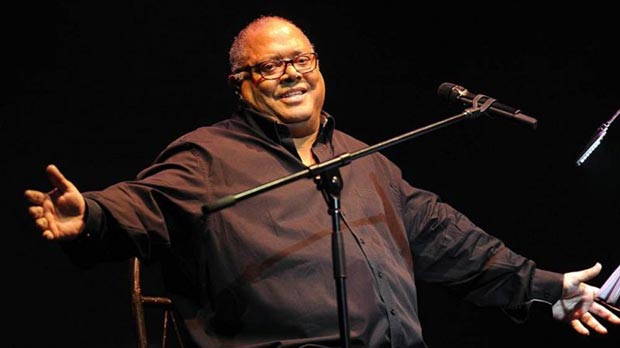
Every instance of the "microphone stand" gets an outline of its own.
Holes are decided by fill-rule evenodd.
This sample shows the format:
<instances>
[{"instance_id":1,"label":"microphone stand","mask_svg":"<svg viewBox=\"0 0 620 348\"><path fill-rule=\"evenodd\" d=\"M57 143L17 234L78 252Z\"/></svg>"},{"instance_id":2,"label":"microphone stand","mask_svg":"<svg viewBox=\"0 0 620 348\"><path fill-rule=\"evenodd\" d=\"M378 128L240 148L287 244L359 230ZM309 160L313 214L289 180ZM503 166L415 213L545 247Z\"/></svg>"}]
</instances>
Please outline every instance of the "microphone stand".
<instances>
[{"instance_id":1,"label":"microphone stand","mask_svg":"<svg viewBox=\"0 0 620 348\"><path fill-rule=\"evenodd\" d=\"M340 193L343 186L342 178L338 168L334 168L322 172L315 180L318 189L325 193L328 203L328 211L332 218L332 258L334 277L336 283L338 310L339 327L342 347L347 348L350 346L348 315L348 309L346 293L346 272L344 248L344 242L340 227Z\"/></svg>"},{"instance_id":2,"label":"microphone stand","mask_svg":"<svg viewBox=\"0 0 620 348\"><path fill-rule=\"evenodd\" d=\"M481 113L481 107L471 107L460 113L445 119L395 137L371 146L366 147L352 153L345 153L324 162L312 165L301 171L274 180L247 190L221 198L212 203L205 204L202 209L204 214L212 213L233 205L242 200L295 181L304 178L314 179L318 187L327 195L333 230L332 239L332 256L334 276L336 283L341 348L350 348L350 338L345 278L346 278L344 247L342 235L340 228L340 194L343 184L338 168L348 164L354 160L405 141L447 126L467 118L477 118Z\"/></svg>"}]
</instances>

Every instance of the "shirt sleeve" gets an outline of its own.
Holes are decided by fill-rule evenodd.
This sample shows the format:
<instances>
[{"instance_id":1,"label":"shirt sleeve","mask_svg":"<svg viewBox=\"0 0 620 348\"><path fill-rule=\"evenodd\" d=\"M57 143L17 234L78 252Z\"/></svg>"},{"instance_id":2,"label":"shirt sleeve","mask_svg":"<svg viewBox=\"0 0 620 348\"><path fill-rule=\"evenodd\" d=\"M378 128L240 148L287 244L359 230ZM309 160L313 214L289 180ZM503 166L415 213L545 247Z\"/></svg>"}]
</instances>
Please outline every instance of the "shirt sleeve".
<instances>
[{"instance_id":1,"label":"shirt sleeve","mask_svg":"<svg viewBox=\"0 0 620 348\"><path fill-rule=\"evenodd\" d=\"M106 218L100 205L95 201L85 196L86 209L85 222L85 229L75 240L63 242L61 245L64 251L73 263L83 268L90 268L105 257L109 234L106 227Z\"/></svg>"},{"instance_id":2,"label":"shirt sleeve","mask_svg":"<svg viewBox=\"0 0 620 348\"><path fill-rule=\"evenodd\" d=\"M159 259L170 252L173 237L177 245L193 245L191 238L194 229L203 225L202 207L206 199L204 160L198 153L195 144L179 141L174 143L163 151L153 164L138 174L136 179L117 183L99 191L90 191L83 194L87 204L86 226L84 232L75 240L65 244L64 249L75 264L86 266L101 262L125 260L135 255L144 261Z\"/></svg>"},{"instance_id":3,"label":"shirt sleeve","mask_svg":"<svg viewBox=\"0 0 620 348\"><path fill-rule=\"evenodd\" d=\"M411 247L414 258L414 270L417 278L423 281L440 284L459 294L466 300L480 306L495 306L507 309L527 311L531 302L536 300L551 304L561 297L563 274L537 269L535 262L514 252L499 239L485 232L457 210L440 200L437 194L414 188L404 182L403 189L405 200L403 207Z\"/></svg>"}]
</instances>

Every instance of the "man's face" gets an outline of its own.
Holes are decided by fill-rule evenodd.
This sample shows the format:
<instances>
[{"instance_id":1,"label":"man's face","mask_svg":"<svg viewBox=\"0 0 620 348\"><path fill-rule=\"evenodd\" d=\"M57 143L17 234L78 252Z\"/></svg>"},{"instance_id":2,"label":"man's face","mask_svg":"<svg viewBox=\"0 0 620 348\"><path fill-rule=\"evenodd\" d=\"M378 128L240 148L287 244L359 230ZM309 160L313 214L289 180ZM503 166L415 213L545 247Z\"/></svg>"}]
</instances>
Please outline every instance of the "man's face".
<instances>
[{"instance_id":1,"label":"man's face","mask_svg":"<svg viewBox=\"0 0 620 348\"><path fill-rule=\"evenodd\" d=\"M255 68L250 73L250 77L241 82L241 95L248 104L261 113L280 123L287 125L295 137L304 137L317 130L325 96L325 87L323 78L319 70L317 61L317 68L312 71L304 73L299 73L292 64L285 64L285 70L282 76L274 79L264 79ZM247 59L246 66L252 66L273 59L293 59L301 54L313 52L312 46L304 34L297 28L287 23L280 21L271 21L257 28L249 34L246 55Z\"/></svg>"}]
</instances>

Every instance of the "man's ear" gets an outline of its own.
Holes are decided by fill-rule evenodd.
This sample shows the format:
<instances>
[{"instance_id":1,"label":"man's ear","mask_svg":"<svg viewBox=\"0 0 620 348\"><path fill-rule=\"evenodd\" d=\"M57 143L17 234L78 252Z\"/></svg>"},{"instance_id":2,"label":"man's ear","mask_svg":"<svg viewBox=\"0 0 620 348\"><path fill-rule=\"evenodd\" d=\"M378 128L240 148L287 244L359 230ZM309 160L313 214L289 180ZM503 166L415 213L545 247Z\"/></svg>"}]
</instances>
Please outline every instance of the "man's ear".
<instances>
[{"instance_id":1,"label":"man's ear","mask_svg":"<svg viewBox=\"0 0 620 348\"><path fill-rule=\"evenodd\" d=\"M240 72L235 74L230 74L228 77L228 83L236 94L240 94L241 83L244 81L248 73L244 72Z\"/></svg>"}]
</instances>

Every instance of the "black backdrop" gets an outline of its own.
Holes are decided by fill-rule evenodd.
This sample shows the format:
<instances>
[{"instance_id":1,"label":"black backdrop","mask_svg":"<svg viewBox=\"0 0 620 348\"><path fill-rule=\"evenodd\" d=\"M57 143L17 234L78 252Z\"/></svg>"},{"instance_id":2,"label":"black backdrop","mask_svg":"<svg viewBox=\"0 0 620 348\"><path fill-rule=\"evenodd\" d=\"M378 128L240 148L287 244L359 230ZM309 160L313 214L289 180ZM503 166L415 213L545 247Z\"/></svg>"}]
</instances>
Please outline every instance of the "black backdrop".
<instances>
[{"instance_id":1,"label":"black backdrop","mask_svg":"<svg viewBox=\"0 0 620 348\"><path fill-rule=\"evenodd\" d=\"M251 4L224 2L186 2L163 5L145 1L63 2L52 4L24 3L2 12L6 92L0 97L3 199L3 296L8 305L4 323L9 347L132 347L135 338L130 314L127 263L104 264L86 272L71 265L58 246L44 242L30 226L22 193L25 188L49 189L43 167L54 162L83 191L100 189L119 180L132 179L167 143L196 126L225 118L235 101L226 84L228 48L239 29L258 14L285 15L300 25L315 43L327 85L326 109L336 117L338 127L372 144L448 117L463 110L437 98L436 89L444 81L460 84L474 92L487 94L538 119L537 130L500 119L486 118L462 122L383 151L401 166L412 184L435 191L493 235L498 236L519 253L537 260L540 267L563 272L583 269L600 260L604 267L602 274L590 283L599 286L620 262L617 251L618 215L619 135L614 126L584 166L578 168L574 162L594 131L620 107L614 15L611 9L558 8L547 10L524 4L503 10L466 5L403 5L387 2L365 5L355 2L258 2ZM608 336L580 337L564 324L554 322L544 308L537 306L526 324L515 324L499 311L475 308L430 285L420 284L420 307L427 341L431 347L537 347L549 344L568 347L616 347L620 339L620 328L611 328ZM157 291L156 273L147 271L146 280Z\"/></svg>"}]
</instances>

